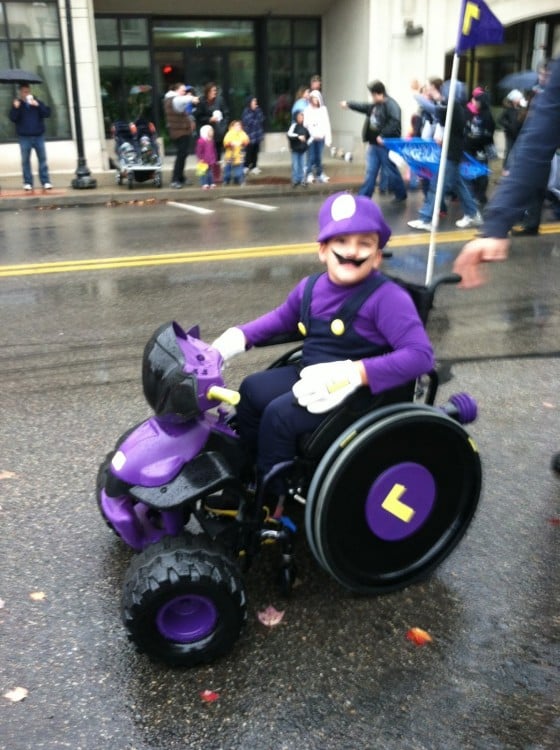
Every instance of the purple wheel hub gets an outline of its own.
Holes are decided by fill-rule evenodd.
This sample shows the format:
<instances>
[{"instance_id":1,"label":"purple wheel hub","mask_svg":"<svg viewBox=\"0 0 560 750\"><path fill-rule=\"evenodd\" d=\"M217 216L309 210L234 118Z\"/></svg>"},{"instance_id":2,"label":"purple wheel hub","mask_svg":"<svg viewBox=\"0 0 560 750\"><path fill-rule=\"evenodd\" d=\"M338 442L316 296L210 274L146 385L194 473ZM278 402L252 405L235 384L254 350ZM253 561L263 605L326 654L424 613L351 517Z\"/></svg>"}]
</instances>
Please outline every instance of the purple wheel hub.
<instances>
[{"instance_id":1,"label":"purple wheel hub","mask_svg":"<svg viewBox=\"0 0 560 750\"><path fill-rule=\"evenodd\" d=\"M365 508L366 522L372 533L386 541L400 541L410 536L423 526L429 517L435 502L436 492L435 482L431 474L425 467L413 462L403 462L388 469L379 476L372 486L367 498Z\"/></svg>"},{"instance_id":2,"label":"purple wheel hub","mask_svg":"<svg viewBox=\"0 0 560 750\"><path fill-rule=\"evenodd\" d=\"M210 635L215 628L218 618L218 612L212 600L208 597L191 594L188 594L171 599L159 609L156 619L157 628L161 635L168 640L183 643L191 643L202 639Z\"/></svg>"}]
</instances>

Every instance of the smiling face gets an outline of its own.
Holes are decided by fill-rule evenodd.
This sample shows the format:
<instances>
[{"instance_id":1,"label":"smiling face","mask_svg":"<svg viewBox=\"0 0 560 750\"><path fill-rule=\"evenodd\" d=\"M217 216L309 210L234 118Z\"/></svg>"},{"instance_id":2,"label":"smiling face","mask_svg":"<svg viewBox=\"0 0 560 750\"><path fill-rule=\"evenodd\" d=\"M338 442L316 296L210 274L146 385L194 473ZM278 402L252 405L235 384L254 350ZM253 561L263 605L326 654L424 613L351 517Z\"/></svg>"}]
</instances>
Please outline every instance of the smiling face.
<instances>
[{"instance_id":1,"label":"smiling face","mask_svg":"<svg viewBox=\"0 0 560 750\"><path fill-rule=\"evenodd\" d=\"M320 244L319 251L319 258L326 266L329 279L334 283L341 286L357 284L367 278L373 270L380 267L382 260L382 254L379 245L379 237L377 233L352 233L335 236Z\"/></svg>"}]
</instances>

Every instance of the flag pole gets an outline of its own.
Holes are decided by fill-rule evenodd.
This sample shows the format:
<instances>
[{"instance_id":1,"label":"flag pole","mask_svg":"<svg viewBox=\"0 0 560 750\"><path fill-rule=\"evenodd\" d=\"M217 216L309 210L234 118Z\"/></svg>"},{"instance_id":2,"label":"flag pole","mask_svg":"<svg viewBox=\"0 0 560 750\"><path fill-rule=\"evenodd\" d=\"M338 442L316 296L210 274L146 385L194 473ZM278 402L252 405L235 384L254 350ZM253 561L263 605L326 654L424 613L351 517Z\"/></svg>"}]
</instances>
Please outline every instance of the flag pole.
<instances>
[{"instance_id":1,"label":"flag pole","mask_svg":"<svg viewBox=\"0 0 560 750\"><path fill-rule=\"evenodd\" d=\"M429 286L433 276L433 272L436 250L436 244L435 237L439 222L439 217L441 202L445 180L445 175L446 165L452 122L453 112L456 95L456 91L459 65L459 56L456 51L454 54L452 68L447 106L447 111L443 133L443 138L440 161L436 186L436 190L431 225L430 238L425 281L425 285Z\"/></svg>"}]
</instances>

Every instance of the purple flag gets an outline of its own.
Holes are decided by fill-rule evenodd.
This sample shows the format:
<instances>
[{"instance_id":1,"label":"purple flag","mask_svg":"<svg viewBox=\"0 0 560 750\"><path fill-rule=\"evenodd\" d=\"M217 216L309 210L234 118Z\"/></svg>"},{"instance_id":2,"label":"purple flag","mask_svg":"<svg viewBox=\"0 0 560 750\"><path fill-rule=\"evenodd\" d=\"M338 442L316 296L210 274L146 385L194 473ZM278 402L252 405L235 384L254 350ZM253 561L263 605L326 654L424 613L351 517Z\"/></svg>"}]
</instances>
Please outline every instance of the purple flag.
<instances>
[{"instance_id":1,"label":"purple flag","mask_svg":"<svg viewBox=\"0 0 560 750\"><path fill-rule=\"evenodd\" d=\"M455 52L459 54L478 45L489 44L499 44L503 42L504 30L503 26L483 0L463 0L458 38Z\"/></svg>"}]
</instances>

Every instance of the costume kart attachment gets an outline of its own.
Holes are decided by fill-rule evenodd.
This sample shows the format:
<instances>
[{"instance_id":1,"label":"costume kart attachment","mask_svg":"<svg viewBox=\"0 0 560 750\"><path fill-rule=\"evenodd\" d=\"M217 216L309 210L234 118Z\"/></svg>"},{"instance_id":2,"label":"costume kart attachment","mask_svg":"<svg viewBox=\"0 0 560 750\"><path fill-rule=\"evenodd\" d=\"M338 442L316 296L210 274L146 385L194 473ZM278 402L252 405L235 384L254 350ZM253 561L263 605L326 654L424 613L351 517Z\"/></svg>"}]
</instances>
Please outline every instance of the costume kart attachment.
<instances>
[{"instance_id":1,"label":"costume kart attachment","mask_svg":"<svg viewBox=\"0 0 560 750\"><path fill-rule=\"evenodd\" d=\"M213 660L233 649L247 616L245 578L253 560L273 542L280 546L278 579L284 593L289 594L295 573L292 542L296 529L286 512L296 500L305 505L305 535L316 562L347 590L372 596L400 589L423 579L449 555L466 532L478 504L481 486L481 465L475 443L462 426L476 419L476 402L463 392L439 407L434 405L438 384L436 371L422 378L422 396L417 382L374 396L362 386L329 413L315 432L306 437L293 461L275 467L256 487L235 428L235 406L240 395L224 386L221 353L200 339L197 327L186 332L175 321L158 327L143 350L143 390L154 415L122 436L98 470L97 499L102 516L117 536L136 553L126 572L122 597L122 621L137 649L172 665L191 666ZM435 280L429 288L406 284L425 323L439 283L459 281L456 275ZM267 486L281 473L288 489L286 504L271 517L266 508ZM238 507L228 515L212 511L211 499L224 492L239 498ZM273 362L270 367L280 366L301 356L299 346Z\"/></svg>"}]
</instances>

